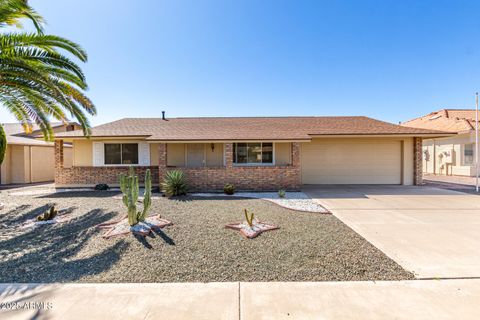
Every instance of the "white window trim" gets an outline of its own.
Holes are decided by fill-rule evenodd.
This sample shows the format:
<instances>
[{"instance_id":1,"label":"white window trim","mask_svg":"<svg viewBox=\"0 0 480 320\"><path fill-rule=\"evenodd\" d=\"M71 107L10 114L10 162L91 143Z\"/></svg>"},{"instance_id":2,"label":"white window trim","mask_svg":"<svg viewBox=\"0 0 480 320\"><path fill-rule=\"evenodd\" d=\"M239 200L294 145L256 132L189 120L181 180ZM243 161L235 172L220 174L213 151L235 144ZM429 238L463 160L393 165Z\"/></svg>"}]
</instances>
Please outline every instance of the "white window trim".
<instances>
[{"instance_id":1,"label":"white window trim","mask_svg":"<svg viewBox=\"0 0 480 320\"><path fill-rule=\"evenodd\" d=\"M141 163L141 148L140 144L145 142L139 141L124 141L126 140L119 141L114 140L110 141L94 141L92 144L92 155L93 159L92 160L93 166L100 167L131 167L129 166L138 167L143 167L147 166L147 167L151 165L150 160L150 145L149 143L148 156L148 163ZM138 164L105 164L105 144L138 144ZM95 145L99 145L97 144L101 144L102 164L95 165Z\"/></svg>"},{"instance_id":2,"label":"white window trim","mask_svg":"<svg viewBox=\"0 0 480 320\"><path fill-rule=\"evenodd\" d=\"M235 155L233 151L234 149L234 144L243 143L260 143L263 145L264 142L258 141L260 142L236 142L232 143L232 163L234 167L269 167L274 166L276 165L275 160L275 147L276 143L272 142L265 142L266 143L272 143L272 149L273 147L272 154L272 163L235 163L234 155L235 157Z\"/></svg>"}]
</instances>

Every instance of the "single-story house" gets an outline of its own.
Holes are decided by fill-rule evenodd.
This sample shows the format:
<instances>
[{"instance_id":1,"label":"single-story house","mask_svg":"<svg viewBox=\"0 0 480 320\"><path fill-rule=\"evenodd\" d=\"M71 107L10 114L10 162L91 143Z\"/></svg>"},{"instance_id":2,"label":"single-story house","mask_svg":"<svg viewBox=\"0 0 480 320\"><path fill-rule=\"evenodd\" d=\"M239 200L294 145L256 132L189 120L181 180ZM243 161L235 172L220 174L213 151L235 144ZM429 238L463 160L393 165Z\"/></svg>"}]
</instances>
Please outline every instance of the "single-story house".
<instances>
[{"instance_id":1,"label":"single-story house","mask_svg":"<svg viewBox=\"0 0 480 320\"><path fill-rule=\"evenodd\" d=\"M43 182L54 181L55 171L55 166L54 143L44 141L37 139L41 132L38 126L34 126L32 133L26 134L22 125L18 123L4 123L3 126L6 134L7 142L7 147L5 157L0 169L0 184L19 184ZM55 133L73 131L80 129L80 125L76 123L60 123L51 123L52 128ZM64 158L64 166L69 168L72 164L72 146L65 143Z\"/></svg>"},{"instance_id":2,"label":"single-story house","mask_svg":"<svg viewBox=\"0 0 480 320\"><path fill-rule=\"evenodd\" d=\"M405 122L401 125L410 127L451 132L452 135L441 137L429 138L423 140L423 172L432 174L445 175L475 176L475 110L471 109L443 109Z\"/></svg>"},{"instance_id":3,"label":"single-story house","mask_svg":"<svg viewBox=\"0 0 480 320\"><path fill-rule=\"evenodd\" d=\"M302 184L420 184L422 179L422 138L445 136L441 131L405 127L365 117L242 117L178 118L127 118L94 127L90 138L85 138L81 131L68 132L57 134L55 144L56 165L55 180L56 185L65 187L92 186L99 183L118 184L118 176L132 164L140 174L148 168L153 171L154 183L158 185L167 170L179 169L185 172L191 190L222 189L226 183L233 183L238 189L258 190L299 189ZM64 164L64 142L73 143L73 166L68 168Z\"/></svg>"}]
</instances>

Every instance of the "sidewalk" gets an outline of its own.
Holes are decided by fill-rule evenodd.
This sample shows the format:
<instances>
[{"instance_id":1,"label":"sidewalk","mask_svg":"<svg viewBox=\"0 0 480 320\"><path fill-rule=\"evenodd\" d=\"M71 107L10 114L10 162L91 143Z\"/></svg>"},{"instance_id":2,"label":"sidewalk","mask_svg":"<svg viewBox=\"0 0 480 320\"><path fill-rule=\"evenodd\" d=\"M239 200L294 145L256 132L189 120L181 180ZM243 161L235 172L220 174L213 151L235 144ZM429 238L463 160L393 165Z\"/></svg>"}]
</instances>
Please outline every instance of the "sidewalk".
<instances>
[{"instance_id":1,"label":"sidewalk","mask_svg":"<svg viewBox=\"0 0 480 320\"><path fill-rule=\"evenodd\" d=\"M253 283L179 283L157 284L47 284L43 285L9 284L0 285L0 302L4 303L16 301L19 307L29 302L45 302L45 309L17 310L0 310L0 319L174 319L240 319L244 320L257 319L445 319L478 319L480 315L480 279L466 279L462 280L426 280L367 282Z\"/></svg>"}]
</instances>

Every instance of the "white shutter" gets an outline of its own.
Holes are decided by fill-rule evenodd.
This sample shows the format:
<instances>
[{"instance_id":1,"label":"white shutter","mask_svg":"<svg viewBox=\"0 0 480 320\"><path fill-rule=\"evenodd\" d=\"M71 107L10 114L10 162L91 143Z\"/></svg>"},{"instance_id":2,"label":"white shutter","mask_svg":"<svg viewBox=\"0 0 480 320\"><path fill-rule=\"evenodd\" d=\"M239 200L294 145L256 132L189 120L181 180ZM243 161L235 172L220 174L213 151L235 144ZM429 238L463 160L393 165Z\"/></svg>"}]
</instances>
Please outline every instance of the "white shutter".
<instances>
[{"instance_id":1,"label":"white shutter","mask_svg":"<svg viewBox=\"0 0 480 320\"><path fill-rule=\"evenodd\" d=\"M144 142L140 142L138 145L138 149L139 157L138 155L139 161L139 165L144 166L150 166L150 146L148 143Z\"/></svg>"},{"instance_id":2,"label":"white shutter","mask_svg":"<svg viewBox=\"0 0 480 320\"><path fill-rule=\"evenodd\" d=\"M101 142L94 142L92 143L93 149L93 153L92 151L93 157L93 166L104 166L104 144Z\"/></svg>"}]
</instances>

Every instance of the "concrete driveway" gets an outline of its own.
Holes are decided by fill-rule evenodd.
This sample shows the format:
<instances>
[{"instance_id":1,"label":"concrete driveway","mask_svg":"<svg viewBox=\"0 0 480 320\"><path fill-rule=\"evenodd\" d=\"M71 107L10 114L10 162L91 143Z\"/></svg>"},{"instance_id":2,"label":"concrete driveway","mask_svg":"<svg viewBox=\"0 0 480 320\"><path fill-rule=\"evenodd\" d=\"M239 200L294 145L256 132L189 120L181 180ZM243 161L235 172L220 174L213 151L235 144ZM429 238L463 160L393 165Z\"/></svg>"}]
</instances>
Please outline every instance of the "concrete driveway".
<instances>
[{"instance_id":1,"label":"concrete driveway","mask_svg":"<svg viewBox=\"0 0 480 320\"><path fill-rule=\"evenodd\" d=\"M338 218L406 269L415 273L418 278L449 278L480 277L480 196L428 187L404 186L341 186L305 186L303 191L327 208Z\"/></svg>"}]
</instances>

